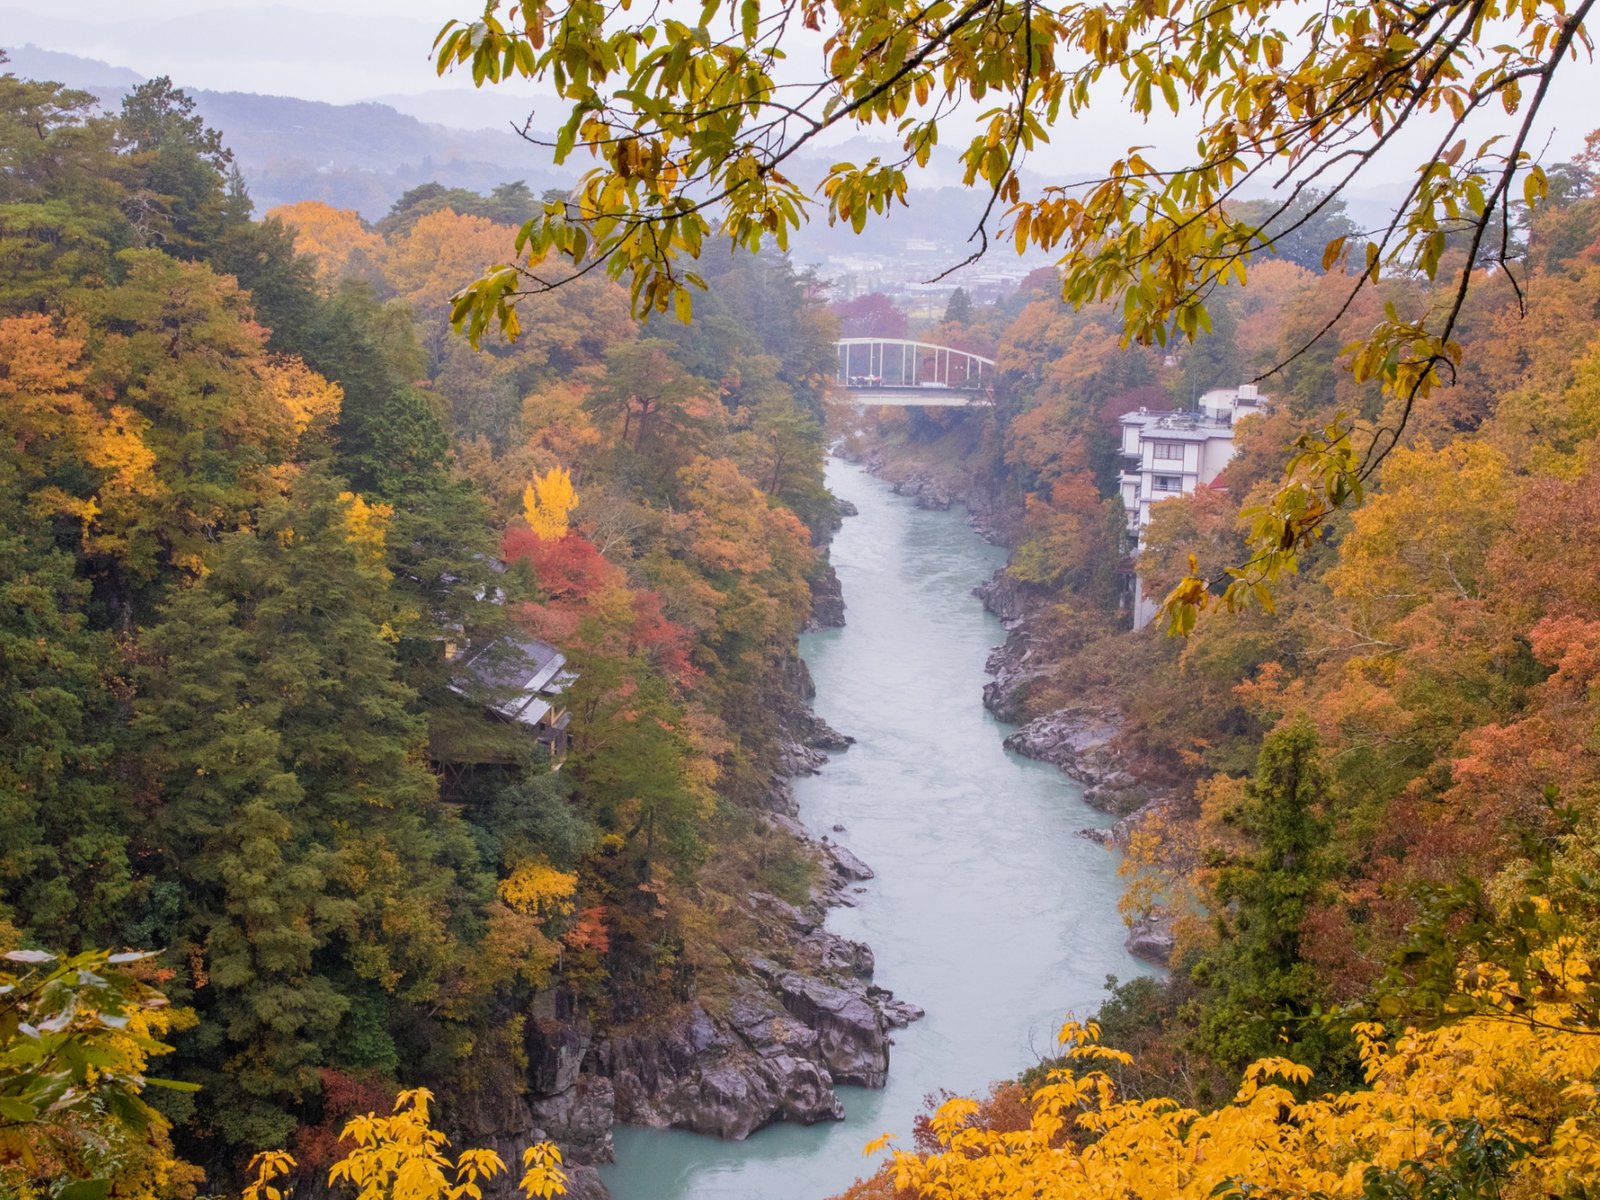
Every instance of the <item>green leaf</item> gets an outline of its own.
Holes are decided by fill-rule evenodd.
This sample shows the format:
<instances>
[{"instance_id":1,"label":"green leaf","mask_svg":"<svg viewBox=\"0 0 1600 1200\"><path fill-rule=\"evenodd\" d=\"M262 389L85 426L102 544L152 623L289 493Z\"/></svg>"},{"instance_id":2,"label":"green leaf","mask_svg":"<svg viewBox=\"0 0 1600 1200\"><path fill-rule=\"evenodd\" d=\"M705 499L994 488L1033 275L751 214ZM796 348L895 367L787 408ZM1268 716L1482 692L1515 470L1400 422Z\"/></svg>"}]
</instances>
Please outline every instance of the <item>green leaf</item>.
<instances>
[{"instance_id":1,"label":"green leaf","mask_svg":"<svg viewBox=\"0 0 1600 1200\"><path fill-rule=\"evenodd\" d=\"M193 1093L201 1090L201 1085L194 1082L147 1076L143 1079L147 1085L171 1091Z\"/></svg>"},{"instance_id":2,"label":"green leaf","mask_svg":"<svg viewBox=\"0 0 1600 1200\"><path fill-rule=\"evenodd\" d=\"M10 1097L0 1097L0 1118L13 1123L30 1123L36 1120L38 1116L38 1111L35 1106L24 1101Z\"/></svg>"}]
</instances>

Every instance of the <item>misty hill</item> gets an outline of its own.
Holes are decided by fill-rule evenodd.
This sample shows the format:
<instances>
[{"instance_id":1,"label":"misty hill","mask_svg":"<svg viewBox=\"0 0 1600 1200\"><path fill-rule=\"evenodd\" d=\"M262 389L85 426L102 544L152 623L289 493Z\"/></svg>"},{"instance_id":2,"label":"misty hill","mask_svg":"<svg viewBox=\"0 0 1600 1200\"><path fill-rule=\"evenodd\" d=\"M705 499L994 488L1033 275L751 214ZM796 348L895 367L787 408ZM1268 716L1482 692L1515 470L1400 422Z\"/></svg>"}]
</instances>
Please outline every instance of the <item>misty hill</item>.
<instances>
[{"instance_id":1,"label":"misty hill","mask_svg":"<svg viewBox=\"0 0 1600 1200\"><path fill-rule=\"evenodd\" d=\"M5 52L10 60L6 68L20 77L58 81L81 89L129 88L143 82L145 77L135 71L97 60L45 49L31 43L17 47L7 46Z\"/></svg>"},{"instance_id":2,"label":"misty hill","mask_svg":"<svg viewBox=\"0 0 1600 1200\"><path fill-rule=\"evenodd\" d=\"M336 104L252 93L187 89L207 124L221 131L237 159L259 210L298 200L315 199L360 212L369 219L381 217L405 190L429 181L486 192L499 183L521 179L535 191L570 184L576 173L552 168L543 152L507 130L466 130L427 123L378 103ZM51 79L93 92L108 109L117 107L126 91L144 79L136 72L99 61L28 46L7 49L10 70L21 76Z\"/></svg>"}]
</instances>

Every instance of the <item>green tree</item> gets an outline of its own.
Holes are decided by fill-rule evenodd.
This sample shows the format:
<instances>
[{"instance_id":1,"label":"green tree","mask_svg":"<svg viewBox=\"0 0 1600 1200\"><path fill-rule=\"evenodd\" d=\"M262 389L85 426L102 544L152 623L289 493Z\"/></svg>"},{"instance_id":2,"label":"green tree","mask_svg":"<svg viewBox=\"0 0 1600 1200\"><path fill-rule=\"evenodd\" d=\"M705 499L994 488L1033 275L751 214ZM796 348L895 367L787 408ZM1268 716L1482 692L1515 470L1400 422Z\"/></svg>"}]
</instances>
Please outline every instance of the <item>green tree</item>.
<instances>
[{"instance_id":1,"label":"green tree","mask_svg":"<svg viewBox=\"0 0 1600 1200\"><path fill-rule=\"evenodd\" d=\"M1232 202L1228 207L1230 217L1243 225L1258 228L1261 244L1274 256L1315 272L1325 272L1329 266L1324 260L1326 247L1337 240L1353 238L1360 230L1347 214L1344 200L1315 187L1306 187L1286 203L1275 199L1244 200Z\"/></svg>"},{"instance_id":2,"label":"green tree","mask_svg":"<svg viewBox=\"0 0 1600 1200\"><path fill-rule=\"evenodd\" d=\"M1237 322L1230 305L1220 304L1213 308L1210 331L1199 336L1182 351L1182 368L1177 384L1176 402L1180 408L1198 408L1198 397L1211 389L1236 386L1247 378L1236 340Z\"/></svg>"},{"instance_id":3,"label":"green tree","mask_svg":"<svg viewBox=\"0 0 1600 1200\"><path fill-rule=\"evenodd\" d=\"M460 820L437 800L435 779L422 763L423 724L401 679L386 619L394 604L383 546L383 514L313 472L261 511L255 528L224 537L204 579L176 594L146 638L150 657L134 727L150 748L145 767L161 795L158 828L170 871L183 882L188 898L171 942L208 1019L184 1051L199 1075L216 1085L210 1116L227 1143L262 1148L281 1143L296 1123L297 1106L348 1047L373 1062L372 1041L394 1038L401 1008L437 1000L445 976L466 960L465 945L489 886L475 875L476 852ZM362 994L378 998L376 1012L353 1001Z\"/></svg>"},{"instance_id":4,"label":"green tree","mask_svg":"<svg viewBox=\"0 0 1600 1200\"><path fill-rule=\"evenodd\" d=\"M118 125L117 143L124 157L127 185L123 206L140 245L160 248L180 257L197 257L215 240L230 213L237 219L237 206L230 208L225 190L233 155L223 146L220 133L205 126L191 98L163 75L136 87L123 99Z\"/></svg>"},{"instance_id":5,"label":"green tree","mask_svg":"<svg viewBox=\"0 0 1600 1200\"><path fill-rule=\"evenodd\" d=\"M125 279L116 287L83 290L74 296L75 307L89 321L90 391L121 407L153 459L152 471L158 485L114 508L108 500L97 518L93 546L120 578L117 587L124 593L155 582L163 565L195 570L218 535L246 523L251 509L277 488L268 469L292 455L298 433L290 414L272 394L265 377L264 331L256 324L248 296L234 282L201 263L182 262L156 250L126 250L117 257Z\"/></svg>"},{"instance_id":6,"label":"green tree","mask_svg":"<svg viewBox=\"0 0 1600 1200\"><path fill-rule=\"evenodd\" d=\"M8 917L44 943L71 947L112 941L125 920L122 906L132 888L127 851L129 814L114 782L116 715L114 647L109 636L88 626L89 586L75 578L73 558L52 546L47 529L24 512L16 472L0 448L0 921Z\"/></svg>"},{"instance_id":7,"label":"green tree","mask_svg":"<svg viewBox=\"0 0 1600 1200\"><path fill-rule=\"evenodd\" d=\"M1195 978L1206 986L1198 1037L1209 1059L1233 1070L1257 1057L1282 1052L1285 1040L1290 1056L1324 1071L1330 1055L1348 1047L1311 1017L1319 993L1314 971L1300 953L1301 926L1326 874L1318 855L1328 836L1323 812L1328 793L1316 733L1308 720L1301 716L1269 734L1262 743L1253 777L1244 785L1242 800L1227 817L1251 848L1218 870L1211 898L1220 941L1194 968Z\"/></svg>"},{"instance_id":8,"label":"green tree","mask_svg":"<svg viewBox=\"0 0 1600 1200\"><path fill-rule=\"evenodd\" d=\"M108 274L113 251L131 242L132 233L119 207L123 196L114 147L114 121L98 115L94 96L55 84L21 80L9 73L0 75L0 313L59 311L69 290L90 276Z\"/></svg>"}]
</instances>

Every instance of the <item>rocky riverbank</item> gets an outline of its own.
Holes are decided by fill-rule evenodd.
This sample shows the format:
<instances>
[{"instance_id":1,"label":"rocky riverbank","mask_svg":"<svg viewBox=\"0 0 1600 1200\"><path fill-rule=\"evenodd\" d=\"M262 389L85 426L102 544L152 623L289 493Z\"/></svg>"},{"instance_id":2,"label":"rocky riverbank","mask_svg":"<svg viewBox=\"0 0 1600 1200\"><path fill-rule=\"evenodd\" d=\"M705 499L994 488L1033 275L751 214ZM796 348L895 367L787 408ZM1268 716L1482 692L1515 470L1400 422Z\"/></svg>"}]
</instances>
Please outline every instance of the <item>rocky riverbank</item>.
<instances>
[{"instance_id":1,"label":"rocky riverbank","mask_svg":"<svg viewBox=\"0 0 1600 1200\"><path fill-rule=\"evenodd\" d=\"M676 1010L601 1033L560 995L528 1028L531 1098L522 1101L516 1134L501 1127L493 1141L555 1140L567 1157L575 1197L599 1200L606 1195L593 1166L613 1159L612 1126L620 1124L679 1128L722 1138L741 1139L776 1121L811 1123L843 1119L836 1085L882 1087L889 1071L891 1032L923 1016L922 1010L873 983L873 950L824 928L827 908L855 903L857 890L873 871L830 835L815 837L797 821L788 777L776 776L765 821L816 859L820 877L806 905L795 905L764 891L745 899L763 954L751 954ZM806 709L807 722L798 730L785 759L795 774L818 770L827 751L844 749L850 742Z\"/></svg>"},{"instance_id":2,"label":"rocky riverbank","mask_svg":"<svg viewBox=\"0 0 1600 1200\"><path fill-rule=\"evenodd\" d=\"M1084 703L1038 714L1037 694L1058 669L1054 655L1036 643L1037 613L1051 600L1047 594L1020 582L1003 569L974 590L984 606L1006 626L1007 639L990 654L986 667L992 678L983 689L983 704L1002 721L1021 726L1003 741L1008 750L1053 765L1084 786L1084 802L1119 819L1108 829L1084 829L1082 835L1109 847L1124 847L1137 824L1178 801L1177 793L1124 750L1125 720L1115 709ZM881 448L856 444L834 449L890 483L895 493L909 497L919 507L941 511L959 503L967 506L974 527L993 543L1014 547L1021 511L989 480L903 455L889 456ZM1173 946L1171 931L1164 922L1144 920L1130 928L1128 950L1148 960L1165 964Z\"/></svg>"},{"instance_id":3,"label":"rocky riverbank","mask_svg":"<svg viewBox=\"0 0 1600 1200\"><path fill-rule=\"evenodd\" d=\"M510 1162L529 1141L553 1140L565 1154L570 1195L580 1200L604 1200L607 1194L594 1166L614 1159L613 1127L618 1124L679 1128L722 1138L741 1139L776 1121L811 1123L843 1119L836 1085L883 1087L889 1070L891 1035L924 1013L873 982L873 950L824 928L828 908L853 903L872 870L829 833L818 837L798 822L792 780L821 770L830 754L846 751L855 739L835 730L813 712L814 685L803 659L787 661L772 700L785 734L764 800L763 822L814 866L816 881L805 904L796 905L766 891L750 893L741 916L760 950L704 978L696 996L672 1010L601 1031L564 991L545 994L526 1024L527 1095L475 1099L461 1117L464 1144L489 1144ZM837 576L826 563L812 580L812 628L841 626L846 614ZM842 504L839 517L854 513Z\"/></svg>"},{"instance_id":4,"label":"rocky riverbank","mask_svg":"<svg viewBox=\"0 0 1600 1200\"><path fill-rule=\"evenodd\" d=\"M833 447L832 453L845 460L863 466L868 472L890 484L894 492L911 500L916 507L932 511L946 511L957 504L965 507L971 524L988 540L1003 546L1015 542L1015 531L1021 516L1021 509L1015 497L1008 496L981 475L943 462L933 462L900 454L889 454L881 447L867 447L848 439Z\"/></svg>"},{"instance_id":5,"label":"rocky riverbank","mask_svg":"<svg viewBox=\"0 0 1600 1200\"><path fill-rule=\"evenodd\" d=\"M1003 740L1006 748L1026 757L1054 765L1082 785L1086 804L1119 818L1109 829L1091 828L1080 831L1082 836L1111 848L1123 848L1139 824L1179 802L1177 792L1124 750L1125 721L1115 709L1086 703L1060 708L1029 718L1032 688L1047 681L1054 664L1035 648L1031 619L1044 598L1030 592L1002 570L975 591L987 608L1008 626L1006 641L992 653L986 666L993 677L984 690L984 703L999 719L1022 725ZM1160 964L1167 963L1175 942L1168 922L1143 918L1132 925L1126 945L1131 953Z\"/></svg>"}]
</instances>

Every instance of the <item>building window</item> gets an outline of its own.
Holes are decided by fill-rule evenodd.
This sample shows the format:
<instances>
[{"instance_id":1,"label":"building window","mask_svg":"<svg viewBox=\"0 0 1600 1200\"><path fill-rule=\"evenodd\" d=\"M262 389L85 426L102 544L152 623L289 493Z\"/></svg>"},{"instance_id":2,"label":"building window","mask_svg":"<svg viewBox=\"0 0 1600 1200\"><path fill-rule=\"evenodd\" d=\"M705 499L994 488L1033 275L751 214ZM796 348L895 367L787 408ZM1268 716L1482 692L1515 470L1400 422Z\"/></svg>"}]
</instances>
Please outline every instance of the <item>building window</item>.
<instances>
[{"instance_id":1,"label":"building window","mask_svg":"<svg viewBox=\"0 0 1600 1200\"><path fill-rule=\"evenodd\" d=\"M1153 480L1153 491L1159 493L1163 492L1172 493L1182 493L1182 481L1181 476L1161 475L1154 475Z\"/></svg>"},{"instance_id":2,"label":"building window","mask_svg":"<svg viewBox=\"0 0 1600 1200\"><path fill-rule=\"evenodd\" d=\"M1157 441L1153 443L1153 459L1160 461L1173 461L1182 462L1184 455L1184 447L1183 443Z\"/></svg>"}]
</instances>

